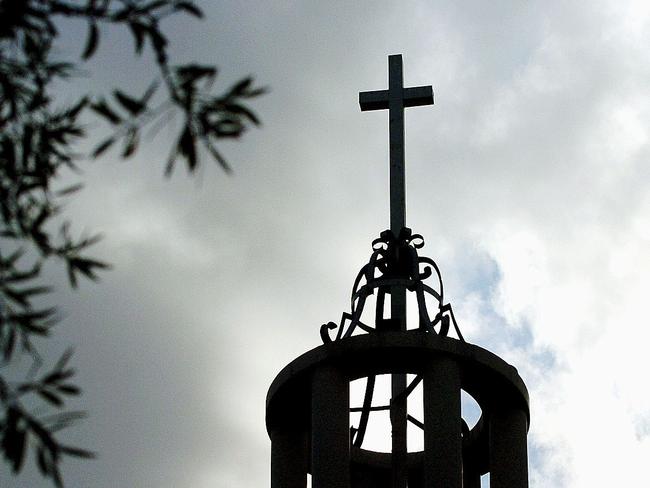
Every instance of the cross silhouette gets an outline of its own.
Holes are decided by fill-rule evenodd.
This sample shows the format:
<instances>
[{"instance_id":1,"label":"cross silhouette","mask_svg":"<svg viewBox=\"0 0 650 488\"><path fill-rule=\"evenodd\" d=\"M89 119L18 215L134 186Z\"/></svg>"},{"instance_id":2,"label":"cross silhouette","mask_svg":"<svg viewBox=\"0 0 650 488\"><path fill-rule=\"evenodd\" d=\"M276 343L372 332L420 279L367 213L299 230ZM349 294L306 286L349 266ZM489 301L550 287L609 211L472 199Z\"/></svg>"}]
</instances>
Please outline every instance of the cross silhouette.
<instances>
[{"instance_id":1,"label":"cross silhouette","mask_svg":"<svg viewBox=\"0 0 650 488\"><path fill-rule=\"evenodd\" d=\"M389 90L368 91L359 93L359 103L362 111L389 109L390 176L390 227L396 237L406 224L405 177L404 161L405 157L404 146L404 108L425 105L430 105L434 103L432 86L424 86L404 88L403 79L402 55L389 55Z\"/></svg>"}]
</instances>

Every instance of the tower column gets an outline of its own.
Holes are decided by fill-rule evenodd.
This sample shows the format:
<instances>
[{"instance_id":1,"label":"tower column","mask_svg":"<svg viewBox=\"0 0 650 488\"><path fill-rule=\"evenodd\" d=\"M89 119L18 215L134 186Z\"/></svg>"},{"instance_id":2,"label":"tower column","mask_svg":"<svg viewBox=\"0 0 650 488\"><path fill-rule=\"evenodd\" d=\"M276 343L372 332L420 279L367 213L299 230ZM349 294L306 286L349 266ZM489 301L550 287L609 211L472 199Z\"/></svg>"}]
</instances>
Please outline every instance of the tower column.
<instances>
[{"instance_id":1,"label":"tower column","mask_svg":"<svg viewBox=\"0 0 650 488\"><path fill-rule=\"evenodd\" d=\"M347 378L340 369L330 365L320 365L314 373L312 380L312 460L311 464L312 482L312 488L350 488L350 441L349 408L349 383Z\"/></svg>"},{"instance_id":2,"label":"tower column","mask_svg":"<svg viewBox=\"0 0 650 488\"><path fill-rule=\"evenodd\" d=\"M308 453L307 450L307 432L296 430L290 430L287 428L279 428L272 431L270 435L272 444L271 451L271 488L306 488L306 483Z\"/></svg>"},{"instance_id":3,"label":"tower column","mask_svg":"<svg viewBox=\"0 0 650 488\"><path fill-rule=\"evenodd\" d=\"M516 406L499 405L492 413L490 417L490 488L528 488L527 440L527 416L523 409Z\"/></svg>"},{"instance_id":4,"label":"tower column","mask_svg":"<svg viewBox=\"0 0 650 488\"><path fill-rule=\"evenodd\" d=\"M463 488L481 488L480 474L471 465L467 465L464 461L463 466Z\"/></svg>"},{"instance_id":5,"label":"tower column","mask_svg":"<svg viewBox=\"0 0 650 488\"><path fill-rule=\"evenodd\" d=\"M442 356L429 361L423 374L424 386L424 488L462 488L462 448L461 425L461 390L460 375L457 363L450 358Z\"/></svg>"}]
</instances>

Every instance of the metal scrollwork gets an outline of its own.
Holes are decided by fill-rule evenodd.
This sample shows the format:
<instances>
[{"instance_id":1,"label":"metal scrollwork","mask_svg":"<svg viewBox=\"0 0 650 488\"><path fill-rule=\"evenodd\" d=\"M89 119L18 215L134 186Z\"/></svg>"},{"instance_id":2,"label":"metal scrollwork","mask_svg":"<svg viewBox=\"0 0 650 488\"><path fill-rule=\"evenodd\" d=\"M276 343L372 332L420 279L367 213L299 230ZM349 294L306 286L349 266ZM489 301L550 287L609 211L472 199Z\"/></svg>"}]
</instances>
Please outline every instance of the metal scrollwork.
<instances>
[{"instance_id":1,"label":"metal scrollwork","mask_svg":"<svg viewBox=\"0 0 650 488\"><path fill-rule=\"evenodd\" d=\"M446 337L452 324L460 340L465 342L456 321L450 304L444 302L443 284L440 271L436 263L431 258L418 256L417 250L424 246L424 239L420 234L412 234L411 229L403 227L397 237L391 230L383 231L372 244L373 252L368 262L359 272L355 280L351 297L351 311L343 313L339 324L329 322L321 326L320 334L324 343L349 337L354 333L357 328L369 333L385 330L399 330L400 326L396 319L384 317L384 307L386 296L401 288L415 294L417 302L420 329ZM367 298L376 293L375 326L364 323L361 319ZM432 319L427 306L427 296L431 297L438 306ZM438 278L435 288L424 282L434 275ZM338 329L334 340L330 335L330 331Z\"/></svg>"}]
</instances>

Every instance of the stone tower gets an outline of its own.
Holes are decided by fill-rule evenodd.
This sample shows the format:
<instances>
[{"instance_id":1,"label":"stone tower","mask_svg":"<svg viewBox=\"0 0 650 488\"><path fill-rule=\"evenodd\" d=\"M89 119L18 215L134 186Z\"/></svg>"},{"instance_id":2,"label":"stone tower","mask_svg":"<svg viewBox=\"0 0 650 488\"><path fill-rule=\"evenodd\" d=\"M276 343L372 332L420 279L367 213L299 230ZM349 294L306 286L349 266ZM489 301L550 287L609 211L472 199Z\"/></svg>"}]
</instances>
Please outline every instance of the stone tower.
<instances>
[{"instance_id":1,"label":"stone tower","mask_svg":"<svg viewBox=\"0 0 650 488\"><path fill-rule=\"evenodd\" d=\"M401 55L389 56L389 89L359 93L361 110L389 109L391 227L372 243L372 254L358 274L353 287L350 312L344 313L339 324L330 322L320 327L322 345L310 350L287 365L276 377L267 394L266 425L272 443L271 488L306 488L310 475L312 488L480 488L483 474L489 473L489 488L527 488L527 435L529 420L528 392L516 369L489 351L464 340L450 305L444 301L442 277L435 261L418 254L425 240L405 226L404 141L404 107L434 104L431 86L404 88ZM382 411L390 415L390 453L363 448L370 416ZM471 396L480 409L480 418L471 428L461 414L461 391ZM390 375L390 400L387 405L374 405L376 379L381 375ZM422 430L423 449L412 453L407 448L407 426L409 422ZM350 382L361 379L366 382L362 405L350 405ZM422 419L409 415L409 397L421 385ZM412 311L416 327L407 328L407 298L410 294L416 310ZM351 413L359 420L351 427Z\"/></svg>"}]
</instances>

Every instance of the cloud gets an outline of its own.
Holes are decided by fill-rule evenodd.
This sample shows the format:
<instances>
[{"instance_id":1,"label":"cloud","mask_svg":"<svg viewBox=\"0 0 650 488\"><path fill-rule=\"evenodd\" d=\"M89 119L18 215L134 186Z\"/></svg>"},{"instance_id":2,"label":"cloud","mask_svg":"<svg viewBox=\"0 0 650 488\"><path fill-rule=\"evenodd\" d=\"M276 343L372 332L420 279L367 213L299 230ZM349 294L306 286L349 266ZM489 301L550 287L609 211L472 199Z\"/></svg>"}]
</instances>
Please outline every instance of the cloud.
<instances>
[{"instance_id":1,"label":"cloud","mask_svg":"<svg viewBox=\"0 0 650 488\"><path fill-rule=\"evenodd\" d=\"M240 143L222 146L236 172L231 179L209 166L199 184L178 174L169 182L161 177L166 150L156 143L139 161L124 165L106 160L86 168L87 188L67 211L82 226L106 232L98 252L115 266L99 286L85 286L78 295L57 294L70 316L60 328L60 341L77 343L77 360L91 421L70 435L102 453L96 463L67 463L64 472L71 486L113 487L115 471L121 472L123 486L268 486L269 444L264 428L264 395L275 373L294 357L319 343L318 325L338 318L348 305L353 278L370 255L370 241L387 226L387 114L358 112L357 92L386 86L386 55L402 51L407 85L434 84L436 105L407 112L408 222L427 239L423 252L439 263L464 337L494 351L519 369L531 392L531 487L585 487L644 483L650 440L650 395L644 373L649 370L646 290L650 289L650 190L650 110L647 54L650 32L647 2L598 2L580 5L554 1L514 6L448 2L338 6L265 2L254 9L226 2L204 4L209 20L197 29L184 29L179 53L220 64L223 81L251 71L273 90L257 104L265 126ZM116 37L110 52L126 42ZM103 65L98 83L108 76Z\"/></svg>"},{"instance_id":2,"label":"cloud","mask_svg":"<svg viewBox=\"0 0 650 488\"><path fill-rule=\"evenodd\" d=\"M478 142L524 148L528 157L517 161L536 178L516 177L521 183L509 200L521 202L522 207L487 230L482 225L484 249L498 265L499 281L492 298L495 310L513 327L529 327L533 341L518 352L526 354L512 363L522 367L532 395L532 486L563 486L580 487L638 483L645 478L642 459L648 458L647 420L650 409L649 392L643 381L650 362L644 352L649 336L645 326L646 306L644 298L650 261L647 253L648 177L648 102L638 89L640 54L617 21L599 14L588 23L568 28L568 22L547 22L545 38L520 76L504 88L506 102L497 104L486 121L496 117L498 131L479 132ZM556 357L554 368L529 358L546 349ZM538 141L525 137L524 147L515 135L535 131Z\"/></svg>"}]
</instances>

